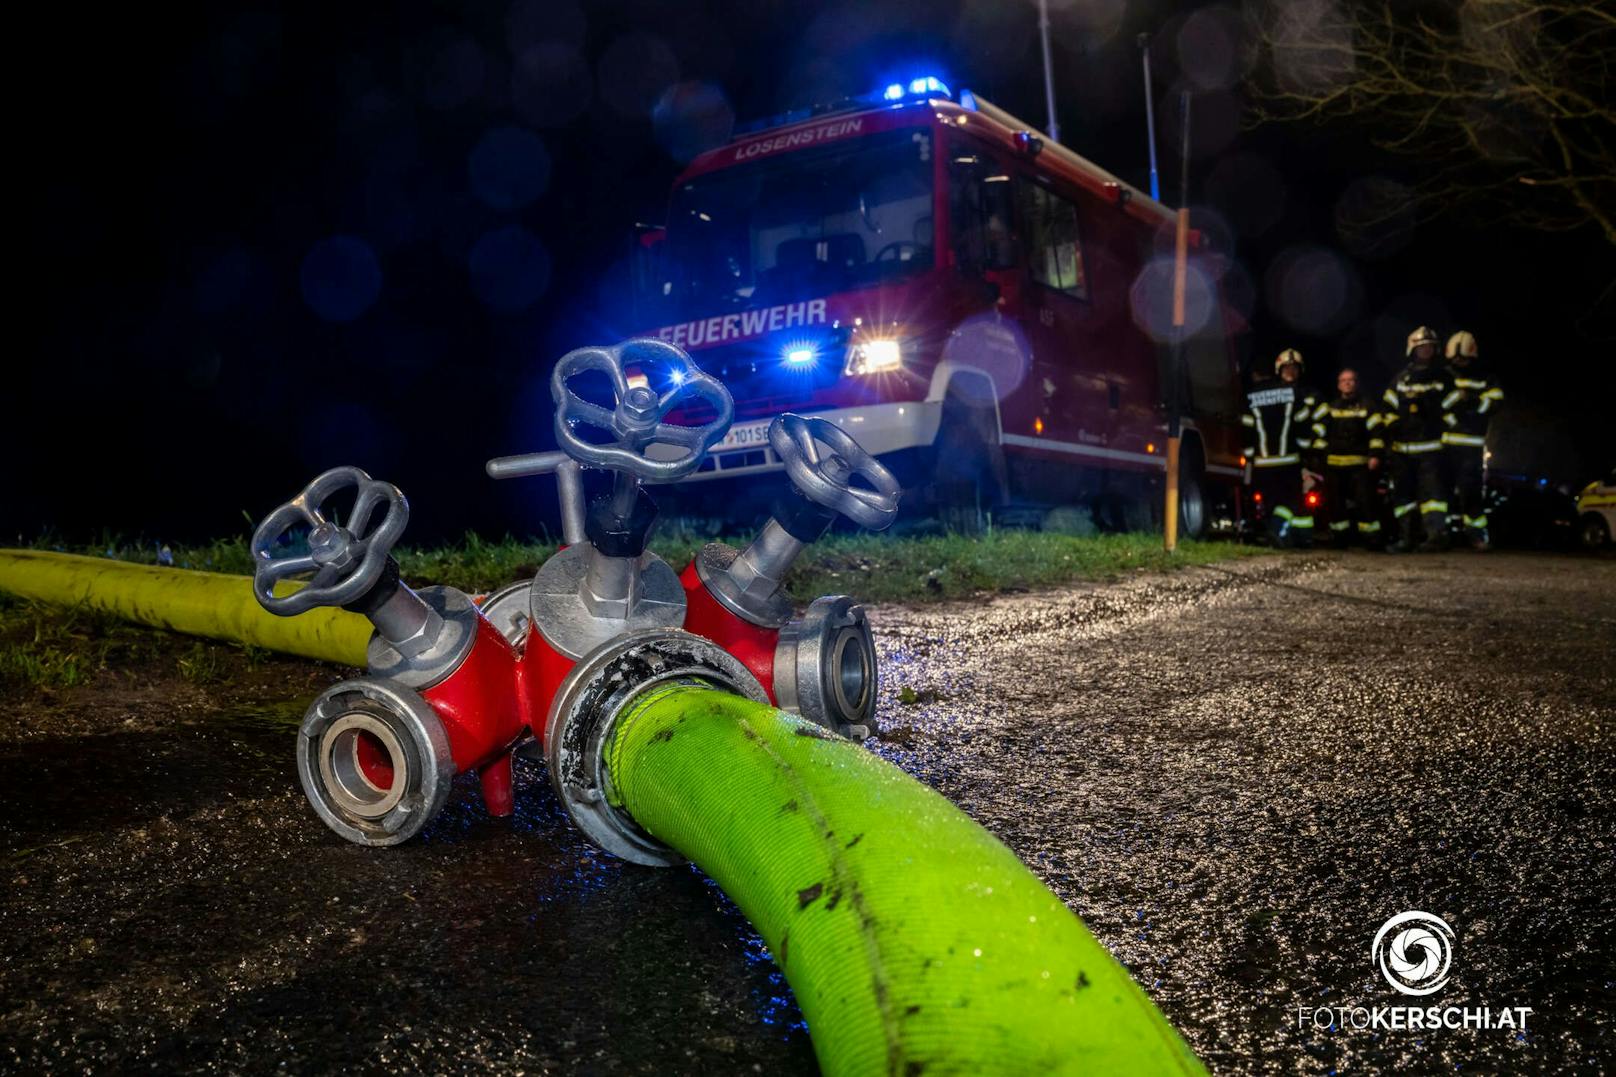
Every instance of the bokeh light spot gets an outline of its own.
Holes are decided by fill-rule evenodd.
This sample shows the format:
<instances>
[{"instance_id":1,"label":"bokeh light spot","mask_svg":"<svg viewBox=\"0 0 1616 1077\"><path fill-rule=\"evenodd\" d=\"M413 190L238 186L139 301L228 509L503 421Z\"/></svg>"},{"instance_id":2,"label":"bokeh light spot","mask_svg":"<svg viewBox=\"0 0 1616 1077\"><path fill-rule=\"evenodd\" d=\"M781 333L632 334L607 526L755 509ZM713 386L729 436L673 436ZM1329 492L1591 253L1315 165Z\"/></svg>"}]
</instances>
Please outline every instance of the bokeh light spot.
<instances>
[{"instance_id":1,"label":"bokeh light spot","mask_svg":"<svg viewBox=\"0 0 1616 1077\"><path fill-rule=\"evenodd\" d=\"M1021 386L1031 366L1031 349L1016 322L989 315L977 315L966 319L950 333L942 352L942 360L985 371L991 377L994 389L1002 396L1006 396ZM980 390L982 382L961 381L962 390L969 394ZM992 400L971 400L975 404L994 404Z\"/></svg>"},{"instance_id":2,"label":"bokeh light spot","mask_svg":"<svg viewBox=\"0 0 1616 1077\"><path fill-rule=\"evenodd\" d=\"M489 131L481 138L471 153L469 170L472 189L485 204L497 210L519 209L530 204L542 194L548 185L551 167L550 158L541 139L532 132L516 127L504 127Z\"/></svg>"},{"instance_id":3,"label":"bokeh light spot","mask_svg":"<svg viewBox=\"0 0 1616 1077\"><path fill-rule=\"evenodd\" d=\"M1273 42L1273 65L1280 88L1288 92L1315 93L1326 91L1347 81L1355 70L1354 42L1349 18L1333 0L1293 0L1270 9L1274 24L1268 30Z\"/></svg>"},{"instance_id":4,"label":"bokeh light spot","mask_svg":"<svg viewBox=\"0 0 1616 1077\"><path fill-rule=\"evenodd\" d=\"M1297 331L1318 335L1330 334L1345 328L1357 318L1361 302L1361 285L1354 270L1345 258L1328 249L1313 247L1294 247L1282 252L1271 264L1266 277L1266 293L1270 310Z\"/></svg>"},{"instance_id":5,"label":"bokeh light spot","mask_svg":"<svg viewBox=\"0 0 1616 1077\"><path fill-rule=\"evenodd\" d=\"M657 38L636 32L618 38L605 50L597 68L600 96L613 111L626 118L646 118L665 90L679 78L678 62L669 47Z\"/></svg>"},{"instance_id":6,"label":"bokeh light spot","mask_svg":"<svg viewBox=\"0 0 1616 1077\"><path fill-rule=\"evenodd\" d=\"M653 122L657 140L676 161L687 162L704 151L723 145L729 139L733 130L735 117L733 109L721 90L710 83L683 82L674 85L664 92L653 111Z\"/></svg>"},{"instance_id":7,"label":"bokeh light spot","mask_svg":"<svg viewBox=\"0 0 1616 1077\"><path fill-rule=\"evenodd\" d=\"M1136 325L1156 342L1168 342L1174 337L1173 308L1175 263L1172 256L1158 256L1147 263L1136 277L1130 290L1130 309ZM1185 336L1194 336L1211 324L1216 307L1216 289L1205 268L1195 259L1187 265L1185 295Z\"/></svg>"},{"instance_id":8,"label":"bokeh light spot","mask_svg":"<svg viewBox=\"0 0 1616 1077\"><path fill-rule=\"evenodd\" d=\"M1052 22L1058 21L1062 27L1075 25L1081 32L1091 48L1107 43L1120 31L1127 12L1127 0L1055 0L1050 5Z\"/></svg>"},{"instance_id":9,"label":"bokeh light spot","mask_svg":"<svg viewBox=\"0 0 1616 1077\"><path fill-rule=\"evenodd\" d=\"M511 94L513 107L529 123L538 127L552 127L562 125L581 115L589 106L593 93L590 68L576 48L562 42L545 42L525 48L516 58L511 72Z\"/></svg>"},{"instance_id":10,"label":"bokeh light spot","mask_svg":"<svg viewBox=\"0 0 1616 1077\"><path fill-rule=\"evenodd\" d=\"M1215 6L1196 11L1185 20L1179 29L1176 42L1181 70L1190 81L1203 90L1228 89L1248 71L1254 58L1254 51L1245 39L1244 27L1239 15L1227 7Z\"/></svg>"},{"instance_id":11,"label":"bokeh light spot","mask_svg":"<svg viewBox=\"0 0 1616 1077\"><path fill-rule=\"evenodd\" d=\"M338 235L316 242L304 257L300 269L300 289L304 301L317 316L329 322L348 323L360 317L378 299L382 285L382 273L376 255L368 243L356 237Z\"/></svg>"}]
</instances>

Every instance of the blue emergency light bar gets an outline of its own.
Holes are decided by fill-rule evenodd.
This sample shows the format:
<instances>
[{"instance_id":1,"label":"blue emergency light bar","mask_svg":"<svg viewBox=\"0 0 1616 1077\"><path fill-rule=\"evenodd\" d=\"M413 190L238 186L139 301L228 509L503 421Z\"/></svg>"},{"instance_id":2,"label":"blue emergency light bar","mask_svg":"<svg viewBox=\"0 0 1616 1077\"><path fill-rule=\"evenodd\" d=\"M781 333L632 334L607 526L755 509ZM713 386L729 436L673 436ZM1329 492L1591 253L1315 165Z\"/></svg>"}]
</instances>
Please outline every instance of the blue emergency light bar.
<instances>
[{"instance_id":1,"label":"blue emergency light bar","mask_svg":"<svg viewBox=\"0 0 1616 1077\"><path fill-rule=\"evenodd\" d=\"M946 83L934 75L923 75L901 82L890 83L884 89L832 103L797 109L738 125L733 136L739 137L759 131L836 113L864 108L877 104L906 104L938 97L952 98L952 92Z\"/></svg>"},{"instance_id":2,"label":"blue emergency light bar","mask_svg":"<svg viewBox=\"0 0 1616 1077\"><path fill-rule=\"evenodd\" d=\"M943 82L934 76L928 76L913 78L907 84L896 82L888 85L882 93L882 99L889 102L897 102L909 97L951 96L951 91Z\"/></svg>"}]
</instances>

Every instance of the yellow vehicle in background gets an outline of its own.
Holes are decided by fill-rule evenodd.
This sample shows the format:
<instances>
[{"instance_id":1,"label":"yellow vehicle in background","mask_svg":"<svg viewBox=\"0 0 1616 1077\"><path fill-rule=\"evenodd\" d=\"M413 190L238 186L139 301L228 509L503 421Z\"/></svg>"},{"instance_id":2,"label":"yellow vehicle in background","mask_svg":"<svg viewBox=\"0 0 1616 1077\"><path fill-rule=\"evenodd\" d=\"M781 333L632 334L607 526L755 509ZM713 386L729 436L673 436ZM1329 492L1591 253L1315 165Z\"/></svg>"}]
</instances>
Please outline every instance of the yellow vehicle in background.
<instances>
[{"instance_id":1,"label":"yellow vehicle in background","mask_svg":"<svg viewBox=\"0 0 1616 1077\"><path fill-rule=\"evenodd\" d=\"M1580 538L1585 549L1597 550L1609 545L1616 534L1616 469L1603 480L1596 480L1582 490L1577 499L1577 509Z\"/></svg>"}]
</instances>

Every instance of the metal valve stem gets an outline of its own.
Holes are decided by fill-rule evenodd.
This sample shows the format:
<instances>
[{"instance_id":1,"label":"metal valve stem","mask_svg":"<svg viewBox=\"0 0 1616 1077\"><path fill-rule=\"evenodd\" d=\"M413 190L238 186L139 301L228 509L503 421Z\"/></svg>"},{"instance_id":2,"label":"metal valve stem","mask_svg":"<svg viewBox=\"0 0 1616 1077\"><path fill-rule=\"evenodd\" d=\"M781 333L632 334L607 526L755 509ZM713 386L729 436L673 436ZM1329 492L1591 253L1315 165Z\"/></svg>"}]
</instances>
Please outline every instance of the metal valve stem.
<instances>
[{"instance_id":1,"label":"metal valve stem","mask_svg":"<svg viewBox=\"0 0 1616 1077\"><path fill-rule=\"evenodd\" d=\"M591 546L581 596L585 606L595 617L625 620L638 601L641 588L641 570L639 558L610 556Z\"/></svg>"},{"instance_id":2,"label":"metal valve stem","mask_svg":"<svg viewBox=\"0 0 1616 1077\"><path fill-rule=\"evenodd\" d=\"M733 561L727 571L739 593L763 601L779 591L790 568L807 544L794 536L775 518L770 518L757 536Z\"/></svg>"},{"instance_id":3,"label":"metal valve stem","mask_svg":"<svg viewBox=\"0 0 1616 1077\"><path fill-rule=\"evenodd\" d=\"M444 623L440 614L410 588L400 583L392 595L367 614L379 636L406 658L414 658L430 649L441 635Z\"/></svg>"}]
</instances>

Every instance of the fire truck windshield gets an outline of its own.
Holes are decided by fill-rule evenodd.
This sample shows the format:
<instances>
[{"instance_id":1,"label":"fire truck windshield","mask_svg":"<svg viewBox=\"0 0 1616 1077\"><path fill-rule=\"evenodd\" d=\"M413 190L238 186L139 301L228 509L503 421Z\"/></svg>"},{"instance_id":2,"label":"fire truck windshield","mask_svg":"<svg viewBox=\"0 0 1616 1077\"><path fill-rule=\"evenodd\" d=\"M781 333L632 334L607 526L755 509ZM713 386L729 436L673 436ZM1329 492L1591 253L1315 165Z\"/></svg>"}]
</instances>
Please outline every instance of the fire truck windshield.
<instances>
[{"instance_id":1,"label":"fire truck windshield","mask_svg":"<svg viewBox=\"0 0 1616 1077\"><path fill-rule=\"evenodd\" d=\"M771 305L865 286L922 271L933 264L934 233L930 131L918 128L901 130L739 165L696 178L675 191L670 209L667 248L659 299L672 317L697 317L721 311Z\"/></svg>"}]
</instances>

